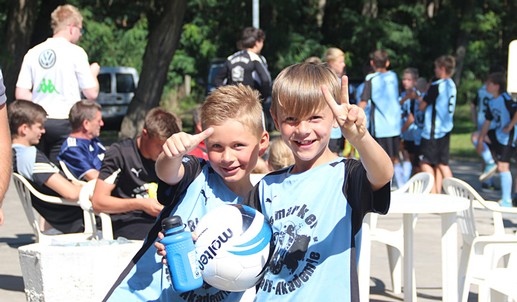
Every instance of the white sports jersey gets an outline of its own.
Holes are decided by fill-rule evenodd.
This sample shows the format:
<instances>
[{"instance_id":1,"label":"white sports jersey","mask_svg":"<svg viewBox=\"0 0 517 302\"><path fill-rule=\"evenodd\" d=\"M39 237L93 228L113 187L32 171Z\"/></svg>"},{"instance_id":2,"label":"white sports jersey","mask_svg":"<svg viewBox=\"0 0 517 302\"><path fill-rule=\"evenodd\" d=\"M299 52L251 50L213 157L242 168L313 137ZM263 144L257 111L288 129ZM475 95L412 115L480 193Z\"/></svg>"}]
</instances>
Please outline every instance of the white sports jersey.
<instances>
[{"instance_id":1,"label":"white sports jersey","mask_svg":"<svg viewBox=\"0 0 517 302\"><path fill-rule=\"evenodd\" d=\"M48 118L55 119L68 119L69 110L75 103L81 99L80 90L95 87L97 82L91 72L86 52L79 46L69 42L63 38L49 38L44 42L37 45L28 51L24 58L16 86L18 87L32 90L32 101L42 106L48 114Z\"/></svg>"}]
</instances>

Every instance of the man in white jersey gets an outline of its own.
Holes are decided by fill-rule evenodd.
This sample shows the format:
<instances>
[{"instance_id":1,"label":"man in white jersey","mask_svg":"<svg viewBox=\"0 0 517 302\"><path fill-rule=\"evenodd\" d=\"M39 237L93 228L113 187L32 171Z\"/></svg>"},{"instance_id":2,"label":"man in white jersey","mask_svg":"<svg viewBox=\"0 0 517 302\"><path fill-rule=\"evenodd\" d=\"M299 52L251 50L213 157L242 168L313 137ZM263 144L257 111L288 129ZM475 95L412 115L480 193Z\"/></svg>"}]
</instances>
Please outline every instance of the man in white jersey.
<instances>
[{"instance_id":1,"label":"man in white jersey","mask_svg":"<svg viewBox=\"0 0 517 302\"><path fill-rule=\"evenodd\" d=\"M16 86L15 95L17 99L31 100L43 107L48 114L48 119L45 126L46 132L38 146L52 162L57 163L57 158L61 145L71 131L68 119L69 110L77 101L81 100L81 91L87 99L94 100L98 97L99 87L97 78L100 68L99 64L95 63L89 64L87 54L81 47L76 45L82 35L83 30L82 17L78 9L71 5L58 6L51 14L51 26L53 30L53 36L45 41L35 46L28 51L24 58Z\"/></svg>"}]
</instances>

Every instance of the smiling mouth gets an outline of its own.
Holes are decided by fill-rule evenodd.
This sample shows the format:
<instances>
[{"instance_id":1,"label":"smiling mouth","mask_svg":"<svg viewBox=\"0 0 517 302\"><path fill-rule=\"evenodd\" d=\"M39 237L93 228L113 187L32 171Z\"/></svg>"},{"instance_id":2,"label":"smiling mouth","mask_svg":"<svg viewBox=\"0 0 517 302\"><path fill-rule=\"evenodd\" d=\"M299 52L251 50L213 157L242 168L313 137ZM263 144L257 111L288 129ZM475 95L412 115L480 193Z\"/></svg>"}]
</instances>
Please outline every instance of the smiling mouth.
<instances>
[{"instance_id":1,"label":"smiling mouth","mask_svg":"<svg viewBox=\"0 0 517 302\"><path fill-rule=\"evenodd\" d=\"M316 141L314 140L294 140L295 143L300 146L308 146L314 143Z\"/></svg>"}]
</instances>

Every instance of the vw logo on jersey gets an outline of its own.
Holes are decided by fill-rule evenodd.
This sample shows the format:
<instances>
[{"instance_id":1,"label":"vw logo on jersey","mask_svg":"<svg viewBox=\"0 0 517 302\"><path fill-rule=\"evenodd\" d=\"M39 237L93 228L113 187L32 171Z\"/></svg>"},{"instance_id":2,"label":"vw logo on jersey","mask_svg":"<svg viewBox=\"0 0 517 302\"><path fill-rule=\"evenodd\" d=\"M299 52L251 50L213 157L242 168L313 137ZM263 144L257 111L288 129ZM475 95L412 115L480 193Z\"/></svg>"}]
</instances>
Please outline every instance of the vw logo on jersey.
<instances>
[{"instance_id":1,"label":"vw logo on jersey","mask_svg":"<svg viewBox=\"0 0 517 302\"><path fill-rule=\"evenodd\" d=\"M56 56L55 52L51 49L46 49L40 53L39 58L38 60L41 67L45 69L48 69L54 66L56 61Z\"/></svg>"}]
</instances>

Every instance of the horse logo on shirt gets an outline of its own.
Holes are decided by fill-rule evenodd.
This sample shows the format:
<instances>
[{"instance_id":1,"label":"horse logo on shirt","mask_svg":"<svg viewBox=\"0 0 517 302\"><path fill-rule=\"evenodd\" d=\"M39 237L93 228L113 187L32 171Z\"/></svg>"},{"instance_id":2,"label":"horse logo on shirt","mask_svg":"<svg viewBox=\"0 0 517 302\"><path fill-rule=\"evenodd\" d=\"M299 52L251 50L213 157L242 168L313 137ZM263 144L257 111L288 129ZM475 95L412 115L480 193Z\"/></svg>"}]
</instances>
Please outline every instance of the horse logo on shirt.
<instances>
[{"instance_id":1,"label":"horse logo on shirt","mask_svg":"<svg viewBox=\"0 0 517 302\"><path fill-rule=\"evenodd\" d=\"M39 56L38 61L41 67L45 69L48 69L54 66L56 62L56 56L55 52L51 49L47 49L43 51L42 51Z\"/></svg>"}]
</instances>

